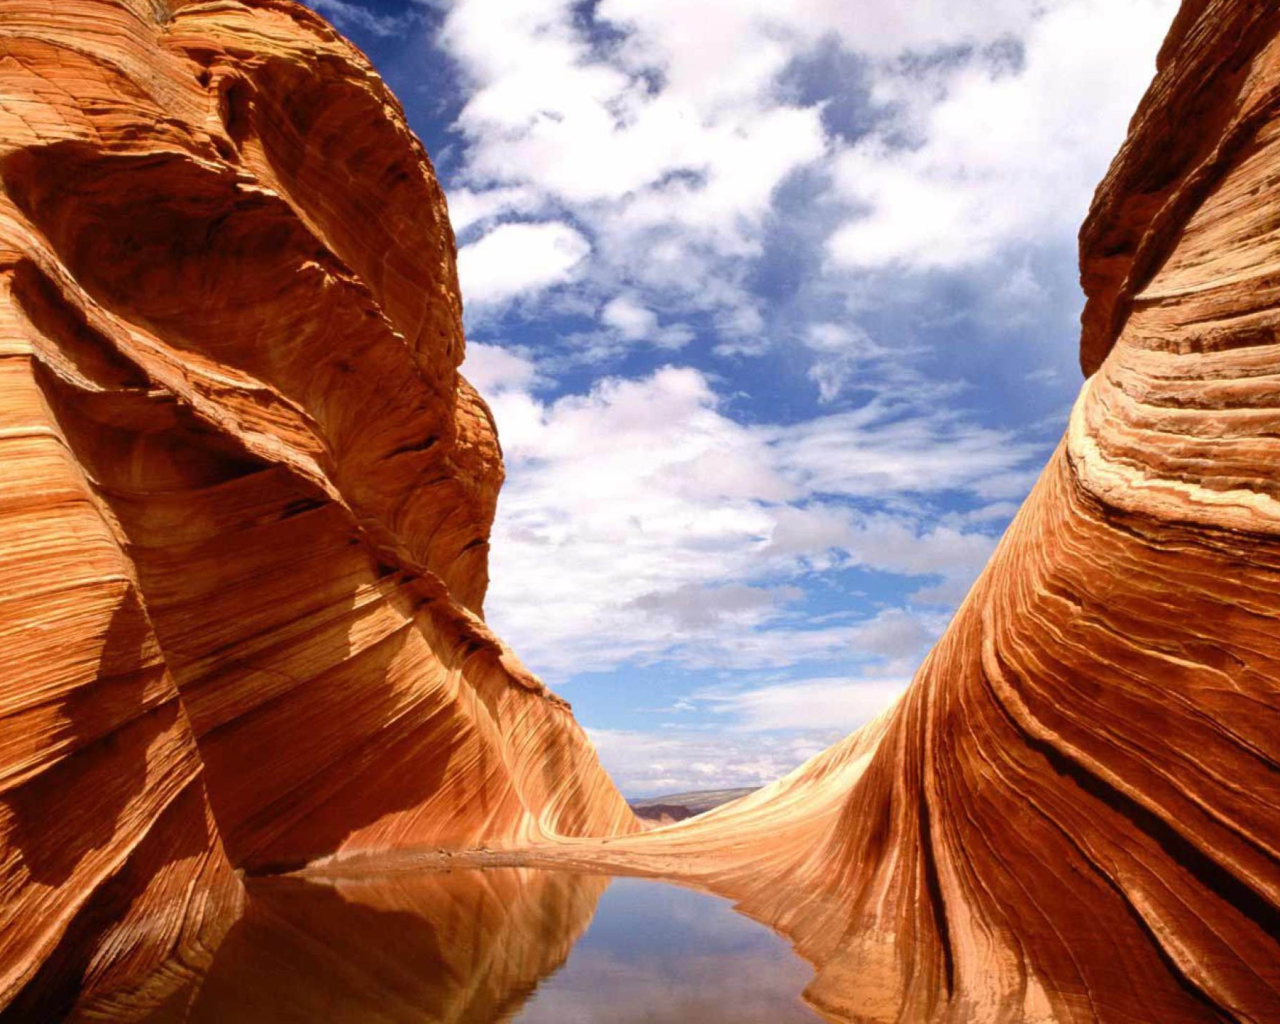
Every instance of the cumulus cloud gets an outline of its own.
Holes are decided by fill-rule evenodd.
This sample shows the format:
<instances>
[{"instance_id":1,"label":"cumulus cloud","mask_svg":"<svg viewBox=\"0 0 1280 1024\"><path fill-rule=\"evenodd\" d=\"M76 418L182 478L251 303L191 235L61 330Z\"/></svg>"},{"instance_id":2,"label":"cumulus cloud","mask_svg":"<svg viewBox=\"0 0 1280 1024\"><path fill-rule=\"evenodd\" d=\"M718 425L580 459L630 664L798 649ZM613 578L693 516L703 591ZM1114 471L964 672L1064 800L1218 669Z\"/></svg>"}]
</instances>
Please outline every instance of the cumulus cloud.
<instances>
[{"instance_id":1,"label":"cumulus cloud","mask_svg":"<svg viewBox=\"0 0 1280 1024\"><path fill-rule=\"evenodd\" d=\"M1169 0L1058 0L1024 23L1015 62L1005 50L958 61L941 73L931 71L938 100L920 112L917 145L901 145L902 125L893 120L833 158L836 191L859 210L828 241L833 262L844 269L871 269L891 265L920 270L954 269L991 259L1007 248L1072 237L1083 217L1094 187L1122 138L1137 99L1153 74L1152 58L1177 6ZM921 71L910 64L882 71L881 91L895 96L920 87ZM1015 282L1022 297L1036 284L1024 272Z\"/></svg>"},{"instance_id":2,"label":"cumulus cloud","mask_svg":"<svg viewBox=\"0 0 1280 1024\"><path fill-rule=\"evenodd\" d=\"M458 271L465 298L470 303L481 306L508 302L518 297L534 295L551 287L571 281L590 252L591 245L581 233L562 221L508 223L497 226L478 240L462 248L458 256Z\"/></svg>"},{"instance_id":3,"label":"cumulus cloud","mask_svg":"<svg viewBox=\"0 0 1280 1024\"><path fill-rule=\"evenodd\" d=\"M873 0L856 4L827 0L604 0L587 10L570 0L451 0L437 42L461 68L467 99L454 125L464 142L455 193L455 226L463 228L550 207L569 211L593 248L581 271L581 290L593 296L618 340L678 347L690 338L688 328L658 336L654 300L680 320L710 314L720 355L743 356L768 350L769 301L752 284L760 263L785 257L769 249L781 188L799 172L809 174L808 202L788 208L786 216L814 222L804 232L827 258L826 288L860 293L862 275L883 270L960 271L1029 246L1069 245L1094 185L1124 132L1128 116L1151 73L1156 48L1177 0L1001 0L989 3ZM820 400L832 402L900 340L852 332L833 345L819 314L803 337ZM828 74L801 95L794 86L796 68L831 51L858 61L868 82L852 125L834 128L829 109L848 84ZM1044 302L1044 287L1023 264L991 304ZM493 300L487 281L463 277L468 296L482 305Z\"/></svg>"},{"instance_id":4,"label":"cumulus cloud","mask_svg":"<svg viewBox=\"0 0 1280 1024\"><path fill-rule=\"evenodd\" d=\"M944 491L978 496L1043 452L1002 432L979 427L939 410L904 410L885 403L790 425L744 424L730 416L704 372L668 366L642 379L605 379L585 393L544 400L518 387L488 393L504 443L508 472L492 543L493 582L486 606L490 620L534 668L552 676L615 668L629 661L670 659L692 666L786 666L846 657L909 672L942 624L927 608L871 611L841 623L814 625L802 615L802 598L818 576L858 567L919 579L920 588L951 580L960 589L975 577L995 543L987 525L942 524L919 503Z\"/></svg>"},{"instance_id":5,"label":"cumulus cloud","mask_svg":"<svg viewBox=\"0 0 1280 1024\"><path fill-rule=\"evenodd\" d=\"M822 678L801 680L726 693L706 693L695 697L710 703L716 712L730 717L732 727L747 732L835 729L847 734L865 724L894 702L906 689L908 679L873 679Z\"/></svg>"},{"instance_id":6,"label":"cumulus cloud","mask_svg":"<svg viewBox=\"0 0 1280 1024\"><path fill-rule=\"evenodd\" d=\"M493 188L478 192L462 187L450 190L447 200L451 224L456 235L461 235L474 226L483 224L505 215L524 215L536 212L543 203L535 190L527 186L513 186L505 188Z\"/></svg>"},{"instance_id":7,"label":"cumulus cloud","mask_svg":"<svg viewBox=\"0 0 1280 1024\"><path fill-rule=\"evenodd\" d=\"M538 381L537 369L533 360L519 350L472 340L467 343L465 360L460 370L473 386L483 394L494 395L510 391L527 391Z\"/></svg>"},{"instance_id":8,"label":"cumulus cloud","mask_svg":"<svg viewBox=\"0 0 1280 1024\"><path fill-rule=\"evenodd\" d=\"M654 313L637 302L633 296L621 295L609 301L601 310L601 321L616 330L627 340L638 340L650 337L657 331L658 319Z\"/></svg>"},{"instance_id":9,"label":"cumulus cloud","mask_svg":"<svg viewBox=\"0 0 1280 1024\"><path fill-rule=\"evenodd\" d=\"M803 735L737 734L679 728L654 731L588 729L588 735L598 749L603 764L624 794L634 798L664 794L722 788L757 787L779 778L841 737L835 728Z\"/></svg>"},{"instance_id":10,"label":"cumulus cloud","mask_svg":"<svg viewBox=\"0 0 1280 1024\"><path fill-rule=\"evenodd\" d=\"M880 679L814 678L741 689L699 692L682 701L686 710L705 706L718 721L711 728L673 724L657 730L588 729L603 763L625 794L636 797L721 788L758 787L782 776L881 713L903 694L908 681L904 678Z\"/></svg>"},{"instance_id":11,"label":"cumulus cloud","mask_svg":"<svg viewBox=\"0 0 1280 1024\"><path fill-rule=\"evenodd\" d=\"M745 46L711 75L692 75L691 54L662 45L663 33L686 32L691 21L710 27L733 12L713 6L693 17L672 9L656 20L654 12L624 4L600 4L587 18L571 0L456 0L450 6L438 42L461 69L470 88L456 127L465 140L464 199L454 225L527 202L532 194L570 210L592 237L591 282L602 298L624 281L651 292L677 292L687 309L723 312L728 324L753 324L754 302L732 262L761 254L761 235L775 189L794 171L823 157L827 149L819 106L780 102L771 84L788 60L788 47L769 42L763 25L757 30L754 50ZM633 318L620 331L630 338L653 341ZM711 67L705 52L693 63Z\"/></svg>"}]
</instances>

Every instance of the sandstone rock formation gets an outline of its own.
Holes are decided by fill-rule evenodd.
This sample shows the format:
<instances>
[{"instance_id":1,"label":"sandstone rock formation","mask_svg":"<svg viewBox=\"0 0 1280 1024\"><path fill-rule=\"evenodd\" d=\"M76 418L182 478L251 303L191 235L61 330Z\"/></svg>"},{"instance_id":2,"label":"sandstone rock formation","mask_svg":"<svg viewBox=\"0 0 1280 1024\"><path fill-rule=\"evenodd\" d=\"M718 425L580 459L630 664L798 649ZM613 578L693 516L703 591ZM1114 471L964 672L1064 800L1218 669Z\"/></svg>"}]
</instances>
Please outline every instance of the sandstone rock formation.
<instances>
[{"instance_id":1,"label":"sandstone rock formation","mask_svg":"<svg viewBox=\"0 0 1280 1024\"><path fill-rule=\"evenodd\" d=\"M837 1019L863 1021L1280 1021L1280 275L1280 8L1237 0L1188 0L1164 48L1158 73L1082 230L1084 384L1065 438L977 584L900 703L879 720L775 786L690 823L611 844L610 858L638 870L684 874L742 898L747 911L788 931L821 969L809 997Z\"/></svg>"},{"instance_id":2,"label":"sandstone rock formation","mask_svg":"<svg viewBox=\"0 0 1280 1024\"><path fill-rule=\"evenodd\" d=\"M368 849L524 844L550 834L609 835L639 827L568 711L483 625L488 532L502 475L500 451L485 403L456 371L464 353L452 234L429 160L369 63L315 14L283 0L10 0L0 6L0 524L0 1003L13 1019L52 1019L76 993L93 1000L151 977L134 999L157 1001L206 959L244 898L233 869L273 869Z\"/></svg>"}]
</instances>

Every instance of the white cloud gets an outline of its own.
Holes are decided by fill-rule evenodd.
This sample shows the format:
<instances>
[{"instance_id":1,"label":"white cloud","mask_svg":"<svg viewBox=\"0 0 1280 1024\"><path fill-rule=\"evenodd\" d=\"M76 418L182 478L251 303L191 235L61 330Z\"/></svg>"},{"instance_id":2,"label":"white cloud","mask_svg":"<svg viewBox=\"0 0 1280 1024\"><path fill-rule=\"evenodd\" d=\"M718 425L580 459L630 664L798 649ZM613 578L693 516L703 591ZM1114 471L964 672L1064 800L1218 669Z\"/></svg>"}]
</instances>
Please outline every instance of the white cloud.
<instances>
[{"instance_id":1,"label":"white cloud","mask_svg":"<svg viewBox=\"0 0 1280 1024\"><path fill-rule=\"evenodd\" d=\"M784 475L800 490L816 494L872 497L884 493L962 490L986 497L1023 496L1029 487L1023 475L1009 472L1035 456L1037 448L1017 441L1007 433L976 426L943 408L924 415L905 415L890 402L879 397L858 410L805 421L772 434Z\"/></svg>"},{"instance_id":2,"label":"white cloud","mask_svg":"<svg viewBox=\"0 0 1280 1024\"><path fill-rule=\"evenodd\" d=\"M588 729L588 734L600 753L601 761L623 793L632 798L718 788L758 787L781 777L841 737L837 728L796 735L739 734L683 729L644 731Z\"/></svg>"},{"instance_id":3,"label":"white cloud","mask_svg":"<svg viewBox=\"0 0 1280 1024\"><path fill-rule=\"evenodd\" d=\"M677 652L680 661L692 667L740 670L792 670L799 666L824 664L855 665L865 672L910 675L946 625L946 616L894 607L880 612L867 619L836 625L817 624L794 617L763 622L754 629L737 628L730 634L704 636Z\"/></svg>"},{"instance_id":4,"label":"white cloud","mask_svg":"<svg viewBox=\"0 0 1280 1024\"><path fill-rule=\"evenodd\" d=\"M627 295L620 295L609 301L601 310L601 319L603 323L617 331L627 340L641 340L652 337L658 329L658 318L653 312L640 304L634 297Z\"/></svg>"},{"instance_id":5,"label":"white cloud","mask_svg":"<svg viewBox=\"0 0 1280 1024\"><path fill-rule=\"evenodd\" d=\"M475 242L464 247L458 254L458 270L464 301L476 305L499 304L571 281L592 248L582 234L567 224L556 221L532 223L510 223L499 225Z\"/></svg>"},{"instance_id":6,"label":"white cloud","mask_svg":"<svg viewBox=\"0 0 1280 1024\"><path fill-rule=\"evenodd\" d=\"M658 200L683 196L680 211L706 221L708 200L721 218L736 199L741 217L757 213L772 187L791 166L821 153L822 139L816 111L753 102L754 96L786 62L786 51L774 46L764 74L739 75L731 104L721 104L703 88L687 88L663 53L652 53L653 60L641 59L652 40L646 35L632 38L620 57L600 52L582 29L571 0L461 0L452 5L441 39L475 85L458 123L471 142L469 174L480 183L535 181L546 193L572 203L625 199L654 187ZM706 178L684 194L667 180L674 171ZM742 49L733 65L760 64L760 57ZM641 201L631 214L650 221L655 214ZM652 72L678 76L654 90ZM663 31L688 20L687 14L658 26ZM714 77L724 83L733 71L721 65ZM610 5L604 5L596 17L611 19Z\"/></svg>"},{"instance_id":7,"label":"white cloud","mask_svg":"<svg viewBox=\"0 0 1280 1024\"><path fill-rule=\"evenodd\" d=\"M835 729L846 734L865 724L885 709L904 692L910 679L860 679L825 678L802 680L719 694L704 694L699 699L709 702L717 712L732 716L734 727L748 732Z\"/></svg>"},{"instance_id":8,"label":"white cloud","mask_svg":"<svg viewBox=\"0 0 1280 1024\"><path fill-rule=\"evenodd\" d=\"M630 239L657 225L710 241L724 254L754 253L774 189L796 168L822 160L831 147L817 107L789 103L779 83L785 70L826 39L872 60L874 100L904 110L882 130L842 153L833 165L843 194L871 208L832 239L832 252L845 265L874 266L896 259L947 267L989 255L998 243L1043 228L1074 230L1095 179L1122 135L1126 119L1151 73L1154 51L1176 8L1176 0L1004 0L1000 2L841 2L837 0L698 0L602 0L593 17L622 36L608 46L592 38L572 0L453 0L440 39L472 86L457 124L469 142L465 176L480 191L467 191L468 202L497 206L514 194L527 199L531 188L580 209L603 232ZM992 43L1022 44L1022 67L1010 60L1008 44L993 57L972 56ZM941 64L895 59L946 47L954 57ZM922 132L923 146L905 149L898 142L905 126Z\"/></svg>"},{"instance_id":9,"label":"white cloud","mask_svg":"<svg viewBox=\"0 0 1280 1024\"><path fill-rule=\"evenodd\" d=\"M877 679L818 678L771 684L734 691L704 691L681 702L687 711L695 707L708 708L719 721L710 726L671 725L655 730L588 730L604 765L625 794L638 797L720 788L757 787L780 777L887 709L906 690L907 678Z\"/></svg>"},{"instance_id":10,"label":"white cloud","mask_svg":"<svg viewBox=\"0 0 1280 1024\"><path fill-rule=\"evenodd\" d=\"M538 381L538 373L534 362L519 350L475 341L467 341L465 359L459 370L482 395L489 397L502 392L527 390Z\"/></svg>"},{"instance_id":11,"label":"white cloud","mask_svg":"<svg viewBox=\"0 0 1280 1024\"><path fill-rule=\"evenodd\" d=\"M909 670L942 625L932 613L899 609L871 612L834 626L803 622L798 604L816 574L858 566L932 582L939 577L963 587L976 575L995 542L986 529L942 524L909 509L923 497L947 491L976 495L1043 452L936 410L905 410L876 402L858 411L787 426L743 424L728 416L704 373L670 366L640 380L603 380L585 394L545 401L512 388L490 395L509 467L492 542L492 586L486 603L488 618L534 668L555 680L568 674L614 668L629 660L673 659L692 666L779 666L841 658Z\"/></svg>"},{"instance_id":12,"label":"white cloud","mask_svg":"<svg viewBox=\"0 0 1280 1024\"><path fill-rule=\"evenodd\" d=\"M541 200L534 189L524 186L513 186L506 188L495 188L479 192L464 188L451 189L447 197L451 224L456 234L461 234L472 226L509 214L526 215L534 212L542 205Z\"/></svg>"},{"instance_id":13,"label":"white cloud","mask_svg":"<svg viewBox=\"0 0 1280 1024\"><path fill-rule=\"evenodd\" d=\"M839 0L699 0L693 9L686 0L601 0L600 15L641 29L641 37L632 43L642 58L668 69L677 89L732 95L757 87L778 73L794 51L830 35L837 36L848 48L877 57L891 57L907 51L924 52L943 46L988 42L1024 30L1042 4L1025 0L991 0L979 5L966 0L868 0L858 3Z\"/></svg>"},{"instance_id":14,"label":"white cloud","mask_svg":"<svg viewBox=\"0 0 1280 1024\"><path fill-rule=\"evenodd\" d=\"M800 262L826 263L827 276L813 274L801 285L826 297L868 295L873 304L905 294L900 271L965 273L987 264L1014 265L1004 286L981 291L1005 324L1031 321L1030 308L1050 309L1048 290L1017 257L1026 247L1069 247L1094 185L1120 140L1178 0L865 0L602 0L588 11L572 0L438 0L447 13L436 42L460 68L466 100L455 125L463 141L451 191L458 230L561 211L582 239L568 253L587 258L547 264L546 277L483 277L475 247L464 249L464 290L474 312L573 277L580 310L604 311L607 332L576 351L580 359L605 363L636 343L676 350L694 337L688 323L706 324L712 351L722 357L760 356L783 336L801 339L819 399L827 404L905 364L904 340L849 328L843 345L823 346L819 329L829 325L830 303L807 303L814 323L771 334L776 309L758 287L760 267L792 256L771 243L780 219L806 240ZM807 92L796 89L795 70L830 47L855 58L867 83L854 123L837 132L824 117L850 85L830 74ZM780 187L804 174L806 201L779 208Z\"/></svg>"},{"instance_id":15,"label":"white cloud","mask_svg":"<svg viewBox=\"0 0 1280 1024\"><path fill-rule=\"evenodd\" d=\"M586 9L574 0L429 0L445 16L434 40L455 66L465 101L454 125L462 139L449 183L451 216L457 232L490 231L461 252L465 295L471 312L486 315L516 298L568 300L559 284L575 282L575 301L616 314L612 344L592 345L587 358L614 359L629 342L674 349L690 342L695 316L708 313L713 351L723 356L759 355L772 344L769 302L753 279L761 262L790 256L768 247L778 216L810 221L806 243L829 258L826 288L864 289L866 274L890 269L963 271L1003 259L1020 247L1070 243L1093 187L1121 138L1178 0L864 0L604 0ZM830 403L886 366L876 349L898 351L901 339L867 335L865 343L825 349L805 340L819 399ZM830 76L808 91L796 90L795 69L831 47L856 59L867 84L852 142L823 118L849 83ZM385 16L354 0L311 0L339 24L390 35L420 16ZM1014 319L1046 301L1046 290L1024 264L986 298ZM778 188L802 171L810 175L808 202L779 211ZM661 310L666 328L637 313ZM878 282L872 294L894 293L892 280ZM530 217L563 219L525 226ZM830 313L814 310L816 328Z\"/></svg>"},{"instance_id":16,"label":"white cloud","mask_svg":"<svg viewBox=\"0 0 1280 1024\"><path fill-rule=\"evenodd\" d=\"M760 320L734 262L757 257L775 189L795 170L822 159L828 149L819 108L780 101L772 82L790 58L788 46L769 40L769 26L761 21L750 45L710 75L693 74L688 54L660 46L664 33L686 31L691 18L671 8L655 22L654 13L621 5L600 5L593 17L626 36L618 45L602 43L586 30L578 6L568 0L454 0L438 40L462 70L470 88L456 125L465 139L464 198L455 226L501 210L514 194L523 202L535 194L570 210L595 244L588 281L602 301L624 283L652 292L677 292L687 311L724 311L735 326ZM654 339L633 328L629 337L675 348L688 329ZM709 7L697 17L714 36L717 20L734 12ZM712 56L704 51L695 62L699 68Z\"/></svg>"},{"instance_id":17,"label":"white cloud","mask_svg":"<svg viewBox=\"0 0 1280 1024\"><path fill-rule=\"evenodd\" d=\"M680 350L695 338L695 332L684 322L676 322L662 325L656 312L642 304L634 293L623 293L606 302L599 312L599 318L606 330L588 338L585 351L598 362L606 360L628 345L643 342L657 349L672 351Z\"/></svg>"},{"instance_id":18,"label":"white cloud","mask_svg":"<svg viewBox=\"0 0 1280 1024\"><path fill-rule=\"evenodd\" d=\"M804 340L805 346L815 354L808 375L818 385L820 402L826 404L840 396L849 385L858 381L873 382L879 387L885 387L895 374L902 375L910 351L902 345L892 350L875 342L867 331L856 324L841 324L821 321L809 324Z\"/></svg>"},{"instance_id":19,"label":"white cloud","mask_svg":"<svg viewBox=\"0 0 1280 1024\"><path fill-rule=\"evenodd\" d=\"M976 576L994 549L994 540L987 535L939 525L923 530L914 528L900 517L883 513L856 512L848 508L816 503L801 507L783 507L776 510L776 523L769 550L778 553L797 553L815 550L818 544L827 549L840 548L852 554L857 563L885 571L909 574L939 573L969 580Z\"/></svg>"},{"instance_id":20,"label":"white cloud","mask_svg":"<svg viewBox=\"0 0 1280 1024\"><path fill-rule=\"evenodd\" d=\"M1128 120L1154 70L1154 55L1177 6L1176 0L1056 0L1022 26L1022 67L1010 67L1007 59L960 61L941 77L942 99L921 111L921 144L905 148L893 137L903 129L897 121L843 151L833 162L837 192L862 210L830 238L830 256L839 267L864 270L896 265L912 269L956 269L992 259L1009 246L1072 238L1086 210L1095 185L1125 134ZM912 67L897 73L885 72L880 86L888 96L919 89L919 72Z\"/></svg>"},{"instance_id":21,"label":"white cloud","mask_svg":"<svg viewBox=\"0 0 1280 1024\"><path fill-rule=\"evenodd\" d=\"M693 629L717 625L735 619L748 624L758 623L761 613L770 614L783 604L803 597L803 591L795 587L762 587L731 583L718 586L709 586L691 582L683 584L673 590L649 592L631 600L629 607L642 611L655 618L664 619L680 628Z\"/></svg>"}]
</instances>

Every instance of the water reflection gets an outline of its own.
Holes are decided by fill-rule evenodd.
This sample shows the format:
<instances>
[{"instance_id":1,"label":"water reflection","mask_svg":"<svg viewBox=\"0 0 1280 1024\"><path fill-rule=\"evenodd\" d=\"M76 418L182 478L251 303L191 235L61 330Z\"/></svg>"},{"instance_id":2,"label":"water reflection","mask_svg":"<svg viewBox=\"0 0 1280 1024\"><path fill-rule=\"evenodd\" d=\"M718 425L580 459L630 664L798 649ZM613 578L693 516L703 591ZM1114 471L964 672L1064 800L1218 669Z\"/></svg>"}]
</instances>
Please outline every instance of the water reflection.
<instances>
[{"instance_id":1,"label":"water reflection","mask_svg":"<svg viewBox=\"0 0 1280 1024\"><path fill-rule=\"evenodd\" d=\"M821 1020L800 1001L799 994L812 978L812 970L772 931L733 912L729 904L719 898L652 881L624 878L615 879L601 898L590 928L574 947L564 968L543 982L514 1021L518 1024L677 1024L785 1024Z\"/></svg>"},{"instance_id":2,"label":"water reflection","mask_svg":"<svg viewBox=\"0 0 1280 1024\"><path fill-rule=\"evenodd\" d=\"M734 913L724 900L656 882L519 868L405 874L324 884L288 879L252 881L246 915L233 926L206 971L156 1009L130 1018L160 1024L409 1024L489 1024L512 1021L522 1024L687 1024L777 1024L819 1020L798 999L812 973L773 932Z\"/></svg>"}]
</instances>

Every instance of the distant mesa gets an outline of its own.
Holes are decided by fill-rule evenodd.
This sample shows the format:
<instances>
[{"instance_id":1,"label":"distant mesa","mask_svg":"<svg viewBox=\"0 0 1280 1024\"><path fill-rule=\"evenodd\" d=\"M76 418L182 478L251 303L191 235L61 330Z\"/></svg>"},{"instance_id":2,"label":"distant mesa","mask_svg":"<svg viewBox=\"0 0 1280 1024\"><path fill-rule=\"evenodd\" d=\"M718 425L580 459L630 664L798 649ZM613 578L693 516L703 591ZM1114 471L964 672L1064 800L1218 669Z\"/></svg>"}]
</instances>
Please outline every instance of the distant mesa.
<instances>
[{"instance_id":1,"label":"distant mesa","mask_svg":"<svg viewBox=\"0 0 1280 1024\"><path fill-rule=\"evenodd\" d=\"M670 824L693 817L748 795L755 791L756 787L724 789L688 792L648 798L630 800L629 805L638 818L647 824Z\"/></svg>"},{"instance_id":2,"label":"distant mesa","mask_svg":"<svg viewBox=\"0 0 1280 1024\"><path fill-rule=\"evenodd\" d=\"M790 937L819 971L805 998L833 1021L1260 1022L1280 1020L1280 195L1280 7L1237 0L1186 0L1161 53L1157 75L1081 229L1084 382L1067 433L983 574L902 699L877 720L779 782L674 824L646 828L609 780L573 716L484 624L488 538L503 470L491 415L458 370L464 349L454 241L431 163L370 64L321 18L289 0L7 0L0 14L0 683L0 1020L143 1019L170 1011L194 982L218 978L261 908L243 877L393 855L538 862L664 876L722 893ZM550 969L578 926L573 894L547 894L566 903L564 934L493 982L498 990Z\"/></svg>"}]
</instances>

